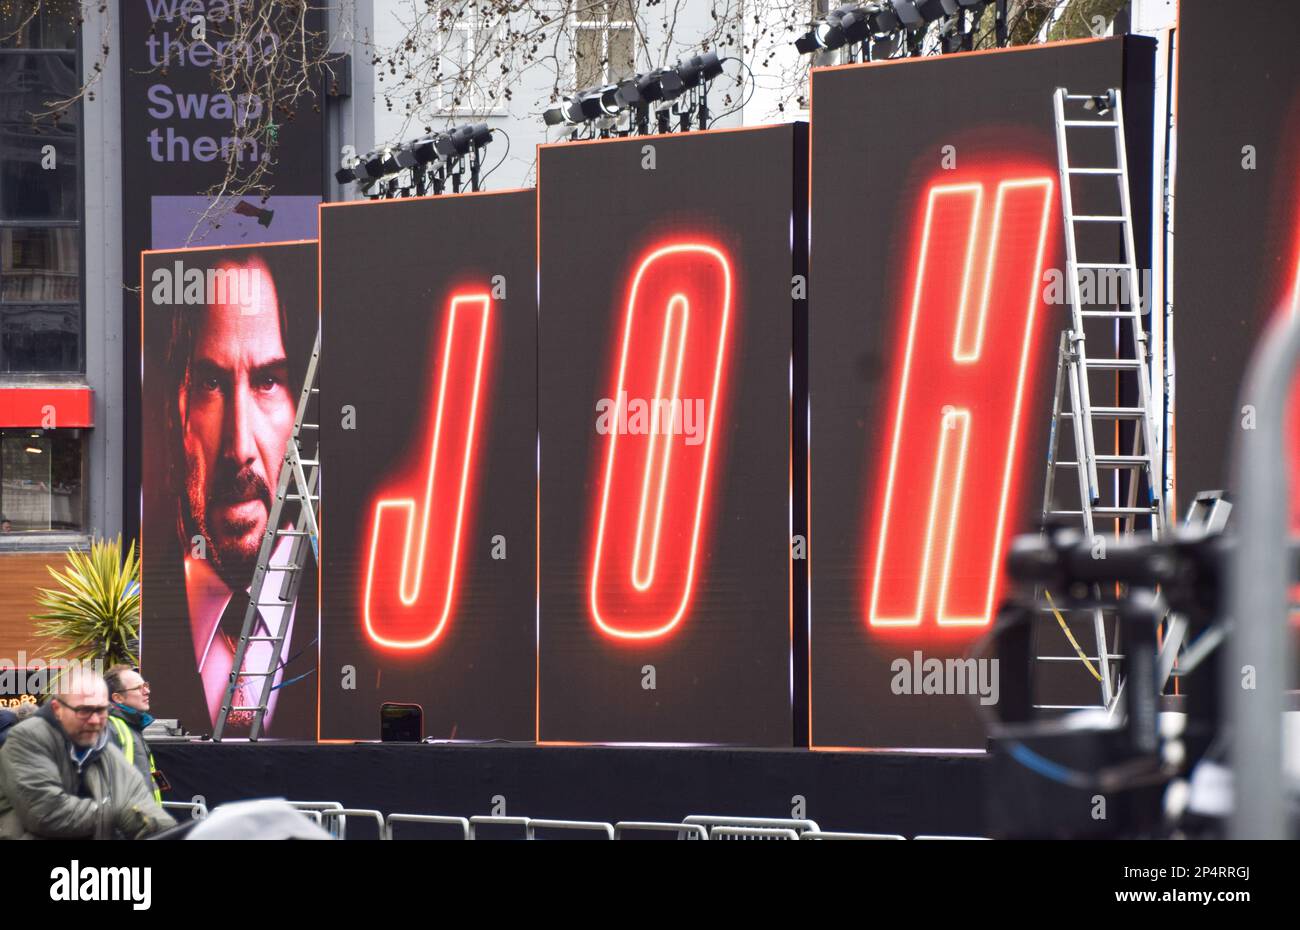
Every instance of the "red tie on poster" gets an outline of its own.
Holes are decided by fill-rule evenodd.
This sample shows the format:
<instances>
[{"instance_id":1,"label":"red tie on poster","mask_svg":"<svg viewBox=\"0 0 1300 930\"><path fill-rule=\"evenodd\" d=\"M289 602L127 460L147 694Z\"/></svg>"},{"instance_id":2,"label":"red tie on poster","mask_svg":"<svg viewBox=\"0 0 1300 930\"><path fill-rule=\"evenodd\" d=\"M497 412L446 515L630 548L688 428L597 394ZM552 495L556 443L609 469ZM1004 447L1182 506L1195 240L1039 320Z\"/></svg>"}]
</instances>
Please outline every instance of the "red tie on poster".
<instances>
[{"instance_id":1,"label":"red tie on poster","mask_svg":"<svg viewBox=\"0 0 1300 930\"><path fill-rule=\"evenodd\" d=\"M420 649L431 645L444 633L454 606L467 509L472 502L475 452L493 302L488 294L463 294L452 297L444 323L440 364L436 371L438 385L431 417L433 428L425 470L422 500L399 491L397 495L383 494L375 502L365 580L363 610L367 636L377 645L398 649Z\"/></svg>"},{"instance_id":2,"label":"red tie on poster","mask_svg":"<svg viewBox=\"0 0 1300 930\"><path fill-rule=\"evenodd\" d=\"M894 417L885 452L888 456L877 518L872 521L875 548L868 564L867 616L870 627L982 627L991 621L1006 543L1008 515L1014 514L1025 389L1032 377L1034 350L1042 348L1037 327L1041 280L1055 185L1050 177L1027 177L999 182L988 205L988 183L941 183L930 187L916 259L905 346L893 372Z\"/></svg>"},{"instance_id":3,"label":"red tie on poster","mask_svg":"<svg viewBox=\"0 0 1300 930\"><path fill-rule=\"evenodd\" d=\"M654 249L638 265L630 286L613 395L601 401L606 412L596 423L606 442L590 581L590 608L593 621L601 632L616 639L643 640L665 637L678 627L687 611L694 587L707 504L717 408L722 399L732 311L732 273L729 258L714 245L682 243Z\"/></svg>"}]
</instances>

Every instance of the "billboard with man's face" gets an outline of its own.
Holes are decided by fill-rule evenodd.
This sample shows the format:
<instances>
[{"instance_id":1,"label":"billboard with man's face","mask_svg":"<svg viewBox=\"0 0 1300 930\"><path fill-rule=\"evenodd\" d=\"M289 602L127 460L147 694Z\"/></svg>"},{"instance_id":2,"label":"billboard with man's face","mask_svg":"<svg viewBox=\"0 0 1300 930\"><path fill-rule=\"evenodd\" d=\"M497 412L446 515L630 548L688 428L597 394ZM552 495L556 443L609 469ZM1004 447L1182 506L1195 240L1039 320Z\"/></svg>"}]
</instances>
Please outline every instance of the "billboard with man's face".
<instances>
[{"instance_id":1,"label":"billboard with man's face","mask_svg":"<svg viewBox=\"0 0 1300 930\"><path fill-rule=\"evenodd\" d=\"M191 733L210 733L225 695L260 550L295 421L295 413L316 331L316 242L149 252L142 254L142 403L144 480L142 494L142 662L152 685L155 717L177 718ZM257 636L286 634L264 727L267 736L314 736L317 609L315 565L308 561L293 607L259 606ZM271 645L262 641L249 646L235 704L256 704L264 672L270 670ZM273 547L266 591L277 589L290 570L288 538ZM235 712L228 722L230 735L245 733L251 714Z\"/></svg>"}]
</instances>

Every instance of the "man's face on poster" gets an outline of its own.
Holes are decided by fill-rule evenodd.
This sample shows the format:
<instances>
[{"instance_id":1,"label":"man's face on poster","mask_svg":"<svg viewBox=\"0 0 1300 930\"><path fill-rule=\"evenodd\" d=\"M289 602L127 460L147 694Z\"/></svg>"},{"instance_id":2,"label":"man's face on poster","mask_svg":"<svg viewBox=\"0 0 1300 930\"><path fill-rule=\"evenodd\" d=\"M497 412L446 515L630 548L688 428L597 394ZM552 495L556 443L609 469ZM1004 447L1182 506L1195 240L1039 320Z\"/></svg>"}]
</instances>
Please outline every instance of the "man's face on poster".
<instances>
[{"instance_id":1,"label":"man's face on poster","mask_svg":"<svg viewBox=\"0 0 1300 930\"><path fill-rule=\"evenodd\" d=\"M276 292L265 266L258 261L245 266L223 264L220 269L236 268L259 279L245 293L232 288L227 301L209 304L195 330L186 377L180 387L179 407L185 457L186 504L193 523L205 540L207 555L220 576L233 589L245 588L251 580L294 421L295 404L288 385L288 368Z\"/></svg>"}]
</instances>

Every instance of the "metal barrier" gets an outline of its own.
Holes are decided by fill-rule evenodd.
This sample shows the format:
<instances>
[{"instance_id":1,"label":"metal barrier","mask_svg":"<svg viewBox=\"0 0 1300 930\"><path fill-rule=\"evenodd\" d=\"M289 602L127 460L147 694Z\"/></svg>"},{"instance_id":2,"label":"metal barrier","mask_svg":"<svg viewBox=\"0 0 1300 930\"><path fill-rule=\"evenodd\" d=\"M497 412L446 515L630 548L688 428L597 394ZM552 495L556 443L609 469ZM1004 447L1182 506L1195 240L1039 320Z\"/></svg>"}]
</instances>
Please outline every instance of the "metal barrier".
<instances>
[{"instance_id":1,"label":"metal barrier","mask_svg":"<svg viewBox=\"0 0 1300 930\"><path fill-rule=\"evenodd\" d=\"M529 822L529 828L534 834L531 838L536 840L535 831L539 829L550 829L593 832L599 832L604 834L604 839L615 840L615 830L612 824L604 822L532 819Z\"/></svg>"},{"instance_id":2,"label":"metal barrier","mask_svg":"<svg viewBox=\"0 0 1300 930\"><path fill-rule=\"evenodd\" d=\"M469 818L469 840L477 839L476 828L480 826L496 825L501 826L523 826L525 834L524 838L531 841L533 837L530 818L524 817L485 815L476 815Z\"/></svg>"},{"instance_id":3,"label":"metal barrier","mask_svg":"<svg viewBox=\"0 0 1300 930\"><path fill-rule=\"evenodd\" d=\"M190 819L197 820L204 819L208 813L208 809L205 803L199 802L189 802L163 801L160 806L167 811L187 811L190 815Z\"/></svg>"},{"instance_id":4,"label":"metal barrier","mask_svg":"<svg viewBox=\"0 0 1300 930\"><path fill-rule=\"evenodd\" d=\"M711 839L715 840L732 839L746 839L796 841L801 837L794 829L784 828L733 826L715 826L711 832Z\"/></svg>"},{"instance_id":5,"label":"metal barrier","mask_svg":"<svg viewBox=\"0 0 1300 930\"><path fill-rule=\"evenodd\" d=\"M614 825L614 839L622 839L622 833L626 831L638 831L671 832L678 834L678 838L705 840L709 839L708 831L703 825L690 823L676 823L637 821L631 822L619 822Z\"/></svg>"},{"instance_id":6,"label":"metal barrier","mask_svg":"<svg viewBox=\"0 0 1300 930\"><path fill-rule=\"evenodd\" d=\"M337 810L341 810L345 808L341 802L333 801L294 801L285 799L287 804L296 809L305 811L312 810L318 811L330 809Z\"/></svg>"},{"instance_id":7,"label":"metal barrier","mask_svg":"<svg viewBox=\"0 0 1300 930\"><path fill-rule=\"evenodd\" d=\"M824 831L813 820L709 815L689 815L681 823L649 821L620 821L614 824L598 821L538 819L521 816L476 815L469 817L395 813L387 816L378 810L346 808L338 801L286 801L290 806L322 827L337 839L346 839L347 817L363 818L375 822L380 840L393 841L395 824L402 823L438 825L458 828L462 840L477 840L477 826L522 827L524 840L536 840L536 830L554 830L597 833L607 840L622 840L627 833L643 831L675 834L678 839L698 840L723 839L862 841L901 841L907 838L897 834ZM167 810L187 813L195 820L206 818L209 808L201 801L165 801L162 806ZM940 841L987 841L989 837L944 835L916 835L913 840Z\"/></svg>"},{"instance_id":8,"label":"metal barrier","mask_svg":"<svg viewBox=\"0 0 1300 930\"><path fill-rule=\"evenodd\" d=\"M462 840L468 840L472 838L471 826L469 820L463 817L395 813L388 816L383 836L385 840L393 840L393 825L398 822L436 824L440 825L457 826L462 830Z\"/></svg>"},{"instance_id":9,"label":"metal barrier","mask_svg":"<svg viewBox=\"0 0 1300 930\"><path fill-rule=\"evenodd\" d=\"M378 829L377 839L383 839L385 832L385 819L383 814L377 810L367 809L335 808L327 808L320 811L322 825L334 836L340 840L346 839L347 816L351 816L376 820Z\"/></svg>"},{"instance_id":10,"label":"metal barrier","mask_svg":"<svg viewBox=\"0 0 1300 930\"><path fill-rule=\"evenodd\" d=\"M718 827L733 827L779 829L787 829L799 834L809 830L821 831L816 821L802 819L721 816L715 815L691 815L683 819L683 824L697 824L706 828L712 835Z\"/></svg>"}]
</instances>

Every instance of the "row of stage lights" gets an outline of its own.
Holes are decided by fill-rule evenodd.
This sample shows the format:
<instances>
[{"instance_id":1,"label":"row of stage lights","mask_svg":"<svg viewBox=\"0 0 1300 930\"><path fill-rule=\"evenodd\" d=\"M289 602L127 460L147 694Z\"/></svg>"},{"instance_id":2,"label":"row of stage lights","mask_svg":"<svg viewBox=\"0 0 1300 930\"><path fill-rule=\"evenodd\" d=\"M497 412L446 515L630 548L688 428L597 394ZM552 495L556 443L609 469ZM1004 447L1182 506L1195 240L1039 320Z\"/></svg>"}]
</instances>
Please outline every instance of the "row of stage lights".
<instances>
[{"instance_id":1,"label":"row of stage lights","mask_svg":"<svg viewBox=\"0 0 1300 930\"><path fill-rule=\"evenodd\" d=\"M723 59L712 51L684 58L672 67L655 69L618 82L586 88L544 110L545 125L568 127L574 140L586 130L591 137L639 135L707 128L711 124L707 95L709 84L723 73ZM380 148L342 167L335 176L340 184L357 182L367 198L382 199L430 193L461 192L468 169L470 191L481 189L481 153L495 131L485 123L469 124L399 145ZM794 43L801 55L848 48L851 56L859 45L866 60L892 55L903 35L923 32L935 21L948 18L959 27L948 35L967 36L965 16L977 16L992 0L882 0L836 7Z\"/></svg>"},{"instance_id":2,"label":"row of stage lights","mask_svg":"<svg viewBox=\"0 0 1300 930\"><path fill-rule=\"evenodd\" d=\"M431 193L442 194L450 187L452 193L460 193L468 180L468 190L479 191L482 179L482 151L492 140L492 133L502 131L492 129L485 123L463 125L395 146L385 146L355 160L354 164L342 166L334 175L339 184L358 183L363 194L372 199L386 199Z\"/></svg>"},{"instance_id":3,"label":"row of stage lights","mask_svg":"<svg viewBox=\"0 0 1300 930\"><path fill-rule=\"evenodd\" d=\"M689 131L694 126L707 129L710 121L707 94L709 84L723 73L722 61L716 52L712 51L682 59L673 67L656 69L619 82L589 87L547 108L543 115L546 125L572 128L570 137L575 138L586 128L592 136L615 136L650 133L652 129L657 132Z\"/></svg>"},{"instance_id":4,"label":"row of stage lights","mask_svg":"<svg viewBox=\"0 0 1300 930\"><path fill-rule=\"evenodd\" d=\"M845 48L852 52L860 45L866 59L886 57L896 50L900 36L921 33L938 20L948 19L959 27L946 33L960 38L969 34L965 28L966 15L977 16L993 0L880 0L876 2L844 5L833 10L814 24L808 33L796 40L796 48L802 55ZM958 48L945 46L945 51L954 51Z\"/></svg>"}]
</instances>

